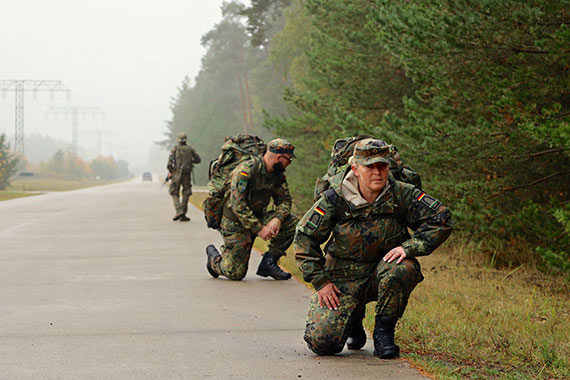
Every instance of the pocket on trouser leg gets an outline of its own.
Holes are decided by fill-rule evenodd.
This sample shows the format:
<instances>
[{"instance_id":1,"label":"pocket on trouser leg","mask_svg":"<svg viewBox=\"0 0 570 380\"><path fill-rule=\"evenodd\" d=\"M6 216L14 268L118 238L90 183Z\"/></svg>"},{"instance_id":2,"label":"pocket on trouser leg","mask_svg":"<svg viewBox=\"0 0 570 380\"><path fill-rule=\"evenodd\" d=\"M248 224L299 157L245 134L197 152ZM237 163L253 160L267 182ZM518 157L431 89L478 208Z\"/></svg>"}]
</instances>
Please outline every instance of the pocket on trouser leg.
<instances>
[{"instance_id":1,"label":"pocket on trouser leg","mask_svg":"<svg viewBox=\"0 0 570 380\"><path fill-rule=\"evenodd\" d=\"M306 328L304 338L309 348L318 355L333 355L342 351L348 337L348 322L357 304L357 300L352 296L344 294L339 294L340 302L340 307L336 310L330 310L319 305L318 296L315 292L312 297L310 302L309 309L306 321Z\"/></svg>"}]
</instances>

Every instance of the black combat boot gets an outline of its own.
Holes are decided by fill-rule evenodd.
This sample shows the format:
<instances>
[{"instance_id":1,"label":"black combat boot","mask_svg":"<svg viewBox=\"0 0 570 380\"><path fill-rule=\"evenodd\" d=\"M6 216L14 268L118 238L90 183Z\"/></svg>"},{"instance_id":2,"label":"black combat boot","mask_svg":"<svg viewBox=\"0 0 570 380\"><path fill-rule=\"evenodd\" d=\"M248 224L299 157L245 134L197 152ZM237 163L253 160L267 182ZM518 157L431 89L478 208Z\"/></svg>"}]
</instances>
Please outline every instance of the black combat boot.
<instances>
[{"instance_id":1,"label":"black combat boot","mask_svg":"<svg viewBox=\"0 0 570 380\"><path fill-rule=\"evenodd\" d=\"M179 219L180 222L185 222L190 221L190 218L188 217L184 214L180 216Z\"/></svg>"},{"instance_id":2,"label":"black combat boot","mask_svg":"<svg viewBox=\"0 0 570 380\"><path fill-rule=\"evenodd\" d=\"M178 221L183 214L182 213L178 213L171 219L174 221Z\"/></svg>"},{"instance_id":3,"label":"black combat boot","mask_svg":"<svg viewBox=\"0 0 570 380\"><path fill-rule=\"evenodd\" d=\"M207 256L207 260L206 267L208 271L213 278L215 278L219 277L219 273L215 272L211 265L214 259L221 255L214 245L208 245L206 249Z\"/></svg>"},{"instance_id":4,"label":"black combat boot","mask_svg":"<svg viewBox=\"0 0 570 380\"><path fill-rule=\"evenodd\" d=\"M266 252L263 256L256 273L258 275L264 277L270 276L276 280L287 280L291 278L291 274L282 270L277 264L278 257Z\"/></svg>"},{"instance_id":5,"label":"black combat boot","mask_svg":"<svg viewBox=\"0 0 570 380\"><path fill-rule=\"evenodd\" d=\"M399 347L395 344L394 340L395 326L398 320L397 318L377 315L375 319L375 326L373 334L374 344L374 355L384 359L390 359L399 356Z\"/></svg>"},{"instance_id":6,"label":"black combat boot","mask_svg":"<svg viewBox=\"0 0 570 380\"><path fill-rule=\"evenodd\" d=\"M353 313L352 319L348 328L350 329L348 336L347 343L347 348L351 350L359 350L366 344L367 336L362 324L365 312L365 309L363 305L358 305Z\"/></svg>"}]
</instances>

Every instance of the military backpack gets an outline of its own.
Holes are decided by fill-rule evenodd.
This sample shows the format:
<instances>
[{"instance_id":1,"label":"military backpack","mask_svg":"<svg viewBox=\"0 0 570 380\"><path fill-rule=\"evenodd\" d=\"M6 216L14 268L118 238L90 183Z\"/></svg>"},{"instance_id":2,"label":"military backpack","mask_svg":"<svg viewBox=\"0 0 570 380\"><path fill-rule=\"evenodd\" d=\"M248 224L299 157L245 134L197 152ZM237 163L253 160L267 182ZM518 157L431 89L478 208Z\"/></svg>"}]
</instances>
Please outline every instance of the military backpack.
<instances>
[{"instance_id":1,"label":"military backpack","mask_svg":"<svg viewBox=\"0 0 570 380\"><path fill-rule=\"evenodd\" d=\"M316 201L324 191L330 187L329 179L343 170L344 172L348 166L350 157L353 155L355 145L361 140L375 137L368 135L360 135L358 136L350 137L336 140L331 151L331 160L328 166L327 171L324 175L316 180L314 192L314 200ZM412 184L421 189L421 180L420 175L416 172L408 165L404 165L401 159L396 146L387 144L390 154L389 158L390 162L390 174L394 179Z\"/></svg>"},{"instance_id":2,"label":"military backpack","mask_svg":"<svg viewBox=\"0 0 570 380\"><path fill-rule=\"evenodd\" d=\"M184 145L180 145L175 147L174 157L174 161L176 170L181 172L187 174L191 172L193 168L194 155L193 150L190 146Z\"/></svg>"},{"instance_id":3,"label":"military backpack","mask_svg":"<svg viewBox=\"0 0 570 380\"><path fill-rule=\"evenodd\" d=\"M210 163L209 168L208 196L203 203L204 215L209 228L219 229L223 212L224 204L226 203L229 193L228 191L231 179L231 173L239 164L248 159L253 159L258 166L259 162L255 157L260 157L266 152L267 146L259 136L251 135L241 134L239 135L226 138L222 146L220 155Z\"/></svg>"}]
</instances>

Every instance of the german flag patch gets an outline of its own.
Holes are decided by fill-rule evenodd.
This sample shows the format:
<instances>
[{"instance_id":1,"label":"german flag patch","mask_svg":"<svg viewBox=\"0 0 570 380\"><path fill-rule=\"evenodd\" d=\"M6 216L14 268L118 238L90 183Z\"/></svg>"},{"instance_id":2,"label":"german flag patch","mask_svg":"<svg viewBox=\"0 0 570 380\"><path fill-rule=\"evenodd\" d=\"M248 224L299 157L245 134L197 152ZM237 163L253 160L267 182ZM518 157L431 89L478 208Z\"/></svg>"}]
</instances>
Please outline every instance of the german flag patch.
<instances>
[{"instance_id":1,"label":"german flag patch","mask_svg":"<svg viewBox=\"0 0 570 380\"><path fill-rule=\"evenodd\" d=\"M247 172L243 171L242 172L241 170L240 175L245 177L247 178L249 176Z\"/></svg>"},{"instance_id":2,"label":"german flag patch","mask_svg":"<svg viewBox=\"0 0 570 380\"><path fill-rule=\"evenodd\" d=\"M425 206L433 210L437 210L441 204L440 201L428 195L424 192L421 192L417 198L417 201L424 205Z\"/></svg>"},{"instance_id":3,"label":"german flag patch","mask_svg":"<svg viewBox=\"0 0 570 380\"><path fill-rule=\"evenodd\" d=\"M307 221L305 225L309 230L313 231L317 230L321 222L323 217L326 213L324 210L317 206L316 206L313 212L310 217Z\"/></svg>"}]
</instances>

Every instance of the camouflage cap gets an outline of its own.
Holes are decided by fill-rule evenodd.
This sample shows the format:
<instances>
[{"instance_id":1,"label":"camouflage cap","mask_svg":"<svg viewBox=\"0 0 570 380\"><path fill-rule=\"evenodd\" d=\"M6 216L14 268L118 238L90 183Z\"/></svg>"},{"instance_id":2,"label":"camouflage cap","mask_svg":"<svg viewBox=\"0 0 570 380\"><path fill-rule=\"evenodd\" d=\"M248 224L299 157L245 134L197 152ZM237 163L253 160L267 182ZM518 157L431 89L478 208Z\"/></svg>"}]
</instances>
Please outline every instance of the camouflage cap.
<instances>
[{"instance_id":1,"label":"camouflage cap","mask_svg":"<svg viewBox=\"0 0 570 380\"><path fill-rule=\"evenodd\" d=\"M381 162L389 164L390 162L388 157L390 153L389 146L384 141L370 138L359 141L354 148L353 161L362 165L366 165L366 166Z\"/></svg>"},{"instance_id":2,"label":"camouflage cap","mask_svg":"<svg viewBox=\"0 0 570 380\"><path fill-rule=\"evenodd\" d=\"M187 134L185 133L180 133L179 135L178 133L177 140L180 142L187 141Z\"/></svg>"},{"instance_id":3,"label":"camouflage cap","mask_svg":"<svg viewBox=\"0 0 570 380\"><path fill-rule=\"evenodd\" d=\"M292 158L295 158L294 149L295 149L294 145L290 143L286 140L285 139L277 138L278 139L271 140L267 145L269 151L273 153L280 154L290 154Z\"/></svg>"}]
</instances>

